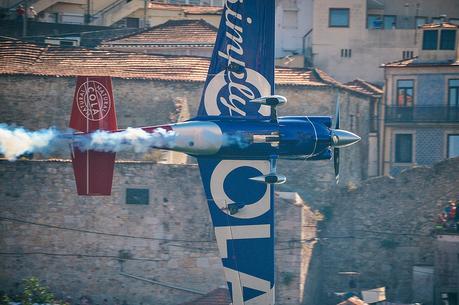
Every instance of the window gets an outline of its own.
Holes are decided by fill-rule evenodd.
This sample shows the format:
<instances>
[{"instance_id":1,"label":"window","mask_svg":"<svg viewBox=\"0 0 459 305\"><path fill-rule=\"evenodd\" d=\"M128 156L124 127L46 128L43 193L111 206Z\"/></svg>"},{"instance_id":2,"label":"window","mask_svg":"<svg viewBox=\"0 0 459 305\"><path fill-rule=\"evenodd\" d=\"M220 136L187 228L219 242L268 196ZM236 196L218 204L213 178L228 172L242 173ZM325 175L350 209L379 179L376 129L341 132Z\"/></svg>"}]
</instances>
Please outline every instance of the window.
<instances>
[{"instance_id":1,"label":"window","mask_svg":"<svg viewBox=\"0 0 459 305\"><path fill-rule=\"evenodd\" d=\"M349 9L347 8L330 8L329 11L329 27L349 27Z\"/></svg>"},{"instance_id":2,"label":"window","mask_svg":"<svg viewBox=\"0 0 459 305\"><path fill-rule=\"evenodd\" d=\"M455 49L456 35L456 30L442 30L441 32L440 45L440 49L443 50L453 50Z\"/></svg>"},{"instance_id":3,"label":"window","mask_svg":"<svg viewBox=\"0 0 459 305\"><path fill-rule=\"evenodd\" d=\"M432 23L437 24L441 24L443 20L443 18L441 17L435 17L437 18L432 18Z\"/></svg>"},{"instance_id":4,"label":"window","mask_svg":"<svg viewBox=\"0 0 459 305\"><path fill-rule=\"evenodd\" d=\"M448 141L447 139L448 144L447 155L448 158L458 157L459 155L459 134L452 134L448 135Z\"/></svg>"},{"instance_id":5,"label":"window","mask_svg":"<svg viewBox=\"0 0 459 305\"><path fill-rule=\"evenodd\" d=\"M425 30L423 34L423 50L433 50L437 49L438 35L438 31L436 30Z\"/></svg>"},{"instance_id":6,"label":"window","mask_svg":"<svg viewBox=\"0 0 459 305\"><path fill-rule=\"evenodd\" d=\"M417 28L427 23L427 17L416 17L415 22L417 23L415 24L416 28Z\"/></svg>"},{"instance_id":7,"label":"window","mask_svg":"<svg viewBox=\"0 0 459 305\"><path fill-rule=\"evenodd\" d=\"M370 29L381 29L383 26L383 21L380 15L368 15L367 20L367 28Z\"/></svg>"},{"instance_id":8,"label":"window","mask_svg":"<svg viewBox=\"0 0 459 305\"><path fill-rule=\"evenodd\" d=\"M411 134L396 134L395 137L395 162L398 163L411 163L413 158L412 159L413 147L413 135Z\"/></svg>"},{"instance_id":9,"label":"window","mask_svg":"<svg viewBox=\"0 0 459 305\"><path fill-rule=\"evenodd\" d=\"M384 29L395 29L396 27L396 16L385 15L383 20L384 22Z\"/></svg>"},{"instance_id":10,"label":"window","mask_svg":"<svg viewBox=\"0 0 459 305\"><path fill-rule=\"evenodd\" d=\"M127 188L126 191L126 204L131 204L148 205L149 203L149 189L141 189Z\"/></svg>"},{"instance_id":11,"label":"window","mask_svg":"<svg viewBox=\"0 0 459 305\"><path fill-rule=\"evenodd\" d=\"M137 18L126 17L125 19L126 23L126 27L129 28L139 28L140 26L140 20L141 19Z\"/></svg>"},{"instance_id":12,"label":"window","mask_svg":"<svg viewBox=\"0 0 459 305\"><path fill-rule=\"evenodd\" d=\"M397 106L402 107L412 107L413 105L414 97L413 92L413 87L414 81L412 80L398 80L397 83Z\"/></svg>"},{"instance_id":13,"label":"window","mask_svg":"<svg viewBox=\"0 0 459 305\"><path fill-rule=\"evenodd\" d=\"M459 25L459 18L451 18L450 17L449 22L454 24Z\"/></svg>"},{"instance_id":14,"label":"window","mask_svg":"<svg viewBox=\"0 0 459 305\"><path fill-rule=\"evenodd\" d=\"M341 49L341 57L349 57L349 59L352 55L352 50L350 49Z\"/></svg>"},{"instance_id":15,"label":"window","mask_svg":"<svg viewBox=\"0 0 459 305\"><path fill-rule=\"evenodd\" d=\"M402 58L405 59L410 59L414 57L414 52L412 51L403 51L402 54Z\"/></svg>"},{"instance_id":16,"label":"window","mask_svg":"<svg viewBox=\"0 0 459 305\"><path fill-rule=\"evenodd\" d=\"M388 15L368 15L367 20L367 28L370 29L392 29L396 27L396 16Z\"/></svg>"},{"instance_id":17,"label":"window","mask_svg":"<svg viewBox=\"0 0 459 305\"><path fill-rule=\"evenodd\" d=\"M459 79L450 79L448 82L448 102L449 106L454 107L459 107Z\"/></svg>"}]
</instances>

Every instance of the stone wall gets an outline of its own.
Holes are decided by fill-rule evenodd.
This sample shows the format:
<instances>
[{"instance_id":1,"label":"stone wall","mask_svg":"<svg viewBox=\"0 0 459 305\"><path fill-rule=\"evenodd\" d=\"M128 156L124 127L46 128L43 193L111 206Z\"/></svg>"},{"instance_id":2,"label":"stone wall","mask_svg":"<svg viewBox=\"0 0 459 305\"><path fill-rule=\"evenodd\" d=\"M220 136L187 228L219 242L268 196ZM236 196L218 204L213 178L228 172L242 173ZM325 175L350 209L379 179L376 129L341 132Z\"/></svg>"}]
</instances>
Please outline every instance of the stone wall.
<instances>
[{"instance_id":1,"label":"stone wall","mask_svg":"<svg viewBox=\"0 0 459 305\"><path fill-rule=\"evenodd\" d=\"M341 107L341 127L359 134L363 140L358 144L341 150L341 184L358 183L367 176L368 166L369 100L359 95L350 94L346 91L329 87L277 86L276 93L288 97L288 104L279 109L279 115L334 115L336 98L340 95ZM52 126L65 129L68 125L75 85L75 78L26 76L0 76L0 101L2 105L0 112L0 122L14 124L31 129L45 128ZM185 100L188 104L190 117L196 115L201 95L203 83L189 82L172 82L148 80L113 79L113 87L119 127L155 125L175 121L176 100ZM287 176L288 181L287 190L299 191L303 198L310 200L315 199L335 185L332 161L291 161L279 160L279 172ZM119 154L118 159L133 159L142 160L144 155ZM56 157L68 157L66 151Z\"/></svg>"},{"instance_id":2,"label":"stone wall","mask_svg":"<svg viewBox=\"0 0 459 305\"><path fill-rule=\"evenodd\" d=\"M444 303L446 298L449 303L450 304L454 305L454 300L458 305L459 299L459 234L445 233L447 234L439 234L436 239L435 264L435 290L435 299L438 305Z\"/></svg>"},{"instance_id":3,"label":"stone wall","mask_svg":"<svg viewBox=\"0 0 459 305\"><path fill-rule=\"evenodd\" d=\"M445 160L431 167L416 167L402 172L397 178L381 177L367 180L358 188L343 188L329 196L329 207L323 209L326 220L319 236L321 296L321 304L336 304L339 299L334 292L357 291L385 286L388 300L397 303L410 303L417 302L412 291L413 281L413 270L415 266L434 266L435 235L434 231L439 215L449 199L459 198L459 158ZM353 277L356 288L350 288L350 277L340 274L340 272L357 272L361 275Z\"/></svg>"},{"instance_id":4,"label":"stone wall","mask_svg":"<svg viewBox=\"0 0 459 305\"><path fill-rule=\"evenodd\" d=\"M217 252L215 239L197 167L193 165L164 165L145 162L116 162L112 197L77 197L71 164L64 161L20 161L13 163L0 160L0 290L13 290L22 279L31 276L37 276L60 297L72 297L74 301L83 295L91 296L99 305L105 297L112 303L114 299L127 300L129 304L162 305L178 304L196 298L197 294L146 282L123 276L121 272L206 293L225 284L222 266ZM299 304L303 295L305 279L309 270L309 262L314 244L300 242L315 238L315 214L299 201L276 199L277 242L277 279L276 292L278 305L292 305ZM149 205L126 204L126 188L140 188L149 189Z\"/></svg>"}]
</instances>

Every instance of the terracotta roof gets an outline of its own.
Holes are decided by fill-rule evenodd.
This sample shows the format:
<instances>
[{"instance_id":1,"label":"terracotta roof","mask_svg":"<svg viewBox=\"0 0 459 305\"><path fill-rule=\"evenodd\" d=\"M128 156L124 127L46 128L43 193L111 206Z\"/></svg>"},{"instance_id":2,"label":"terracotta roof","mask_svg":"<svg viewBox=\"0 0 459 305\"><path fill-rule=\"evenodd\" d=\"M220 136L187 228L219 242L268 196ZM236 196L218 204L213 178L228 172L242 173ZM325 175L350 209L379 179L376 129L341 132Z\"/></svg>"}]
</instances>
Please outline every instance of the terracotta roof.
<instances>
[{"instance_id":1,"label":"terracotta roof","mask_svg":"<svg viewBox=\"0 0 459 305\"><path fill-rule=\"evenodd\" d=\"M181 305L229 305L231 302L228 292L228 290L224 288L217 288L206 295L197 299L193 301L180 304Z\"/></svg>"},{"instance_id":2,"label":"terracotta roof","mask_svg":"<svg viewBox=\"0 0 459 305\"><path fill-rule=\"evenodd\" d=\"M357 79L350 82L343 84L353 90L360 92L363 94L370 95L374 97L381 97L383 93L383 89L377 85L360 79Z\"/></svg>"},{"instance_id":3,"label":"terracotta roof","mask_svg":"<svg viewBox=\"0 0 459 305\"><path fill-rule=\"evenodd\" d=\"M375 85L368 82L362 80L358 80L359 84L358 86L349 83L347 84L343 84L339 82L323 71L317 68L313 68L312 71L317 77L321 82L328 84L335 87L343 89L350 92L362 95L376 97L377 95L373 91L378 91L378 87L381 92L378 96L382 95L382 89Z\"/></svg>"},{"instance_id":4,"label":"terracotta roof","mask_svg":"<svg viewBox=\"0 0 459 305\"><path fill-rule=\"evenodd\" d=\"M165 3L154 1L153 0L149 6L153 10L157 9L170 10L175 10L182 11L185 15L189 14L190 15L221 15L223 8L220 6L202 6L182 4L173 4Z\"/></svg>"},{"instance_id":5,"label":"terracotta roof","mask_svg":"<svg viewBox=\"0 0 459 305\"><path fill-rule=\"evenodd\" d=\"M0 37L0 74L15 74L53 76L74 76L81 75L96 76L105 75L117 78L148 79L175 81L204 82L206 77L210 62L209 58L193 56L160 55L133 53L67 47L43 46L8 38ZM292 85L316 87L327 87L335 84L347 89L322 71L314 69L284 68L278 67L275 71L277 85Z\"/></svg>"},{"instance_id":6,"label":"terracotta roof","mask_svg":"<svg viewBox=\"0 0 459 305\"><path fill-rule=\"evenodd\" d=\"M363 301L359 298L355 296L353 296L342 302L337 305L369 305Z\"/></svg>"},{"instance_id":7,"label":"terracotta roof","mask_svg":"<svg viewBox=\"0 0 459 305\"><path fill-rule=\"evenodd\" d=\"M212 25L203 20L193 20L184 19L180 20L170 20L162 24L150 28L140 32L102 42L102 46L125 45L169 45L173 44L182 45L204 45L213 46L215 42L216 36L218 29Z\"/></svg>"},{"instance_id":8,"label":"terracotta roof","mask_svg":"<svg viewBox=\"0 0 459 305\"><path fill-rule=\"evenodd\" d=\"M459 25L453 23L447 22L443 22L441 23L437 23L425 24L419 27L423 29L436 28L455 28L455 29L459 28Z\"/></svg>"},{"instance_id":9,"label":"terracotta roof","mask_svg":"<svg viewBox=\"0 0 459 305\"><path fill-rule=\"evenodd\" d=\"M381 65L381 67L389 67L393 68L408 67L427 67L432 66L430 67L443 66L459 66L459 61L450 60L434 61L423 61L418 58L419 57L413 57L415 58L408 59L404 59L391 62L384 64Z\"/></svg>"}]
</instances>

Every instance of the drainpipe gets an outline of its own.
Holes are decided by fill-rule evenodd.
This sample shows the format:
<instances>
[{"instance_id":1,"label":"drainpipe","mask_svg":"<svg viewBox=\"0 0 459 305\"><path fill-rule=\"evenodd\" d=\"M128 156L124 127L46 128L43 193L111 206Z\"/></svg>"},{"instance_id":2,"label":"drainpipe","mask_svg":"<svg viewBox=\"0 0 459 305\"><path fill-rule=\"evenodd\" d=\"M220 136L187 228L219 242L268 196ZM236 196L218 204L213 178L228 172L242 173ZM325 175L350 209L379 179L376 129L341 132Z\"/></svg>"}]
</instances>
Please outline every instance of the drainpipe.
<instances>
[{"instance_id":1,"label":"drainpipe","mask_svg":"<svg viewBox=\"0 0 459 305\"><path fill-rule=\"evenodd\" d=\"M86 6L85 23L87 25L89 25L91 21L90 8L90 1L92 0L87 0Z\"/></svg>"},{"instance_id":2,"label":"drainpipe","mask_svg":"<svg viewBox=\"0 0 459 305\"><path fill-rule=\"evenodd\" d=\"M143 21L143 28L146 29L147 27L147 13L148 1L150 0L144 0L144 10L143 14L144 12Z\"/></svg>"},{"instance_id":3,"label":"drainpipe","mask_svg":"<svg viewBox=\"0 0 459 305\"><path fill-rule=\"evenodd\" d=\"M306 40L307 36L311 34L313 30L312 28L303 36L302 40L303 46L303 52L304 62L303 66L305 67L306 61ZM312 55L311 57L311 65L307 65L309 66L312 66Z\"/></svg>"},{"instance_id":4,"label":"drainpipe","mask_svg":"<svg viewBox=\"0 0 459 305\"><path fill-rule=\"evenodd\" d=\"M383 96L380 105L379 121L381 142L380 148L379 173L380 176L386 175L385 170L386 160L385 160L386 132L385 115L385 111L388 101L388 86L389 88L387 73L387 69L388 68L384 67L384 87ZM389 154L389 160L391 157ZM392 150L392 148L389 149ZM392 94L392 89L391 92Z\"/></svg>"},{"instance_id":5,"label":"drainpipe","mask_svg":"<svg viewBox=\"0 0 459 305\"><path fill-rule=\"evenodd\" d=\"M25 11L23 17L23 24L22 35L24 38L27 34L27 26L29 10L29 5L28 0L25 0L24 3L24 7Z\"/></svg>"}]
</instances>

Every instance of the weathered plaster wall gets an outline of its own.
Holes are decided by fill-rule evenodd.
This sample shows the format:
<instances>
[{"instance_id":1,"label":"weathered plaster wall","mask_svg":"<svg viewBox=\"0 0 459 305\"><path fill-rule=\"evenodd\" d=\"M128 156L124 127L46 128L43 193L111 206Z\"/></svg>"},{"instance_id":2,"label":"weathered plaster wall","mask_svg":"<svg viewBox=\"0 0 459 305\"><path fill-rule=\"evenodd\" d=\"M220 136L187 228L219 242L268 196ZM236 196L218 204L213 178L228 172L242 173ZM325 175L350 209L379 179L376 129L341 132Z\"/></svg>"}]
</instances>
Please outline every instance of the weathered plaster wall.
<instances>
[{"instance_id":1,"label":"weathered plaster wall","mask_svg":"<svg viewBox=\"0 0 459 305\"><path fill-rule=\"evenodd\" d=\"M112 303L113 299L127 300L129 304L162 305L174 305L196 298L196 294L151 284L121 276L120 252L127 254L129 259L122 264L123 272L207 293L218 287L226 285L206 204L197 167L192 165L165 165L142 162L116 162L112 197L78 197L76 193L71 163L59 161L20 161L13 163L0 160L0 290L8 291L24 278L31 276L38 276L60 297L70 296L75 300L84 295L91 296L99 305L105 297ZM276 204L277 236L277 278L276 293L279 305L293 305L299 303L303 295L304 281L309 271L309 262L314 244L299 241L315 237L315 215L310 209L292 201L278 199ZM126 188L149 188L150 205L126 205ZM85 232L80 230L126 235L118 236ZM61 229L40 225L34 225L29 222L61 227Z\"/></svg>"}]
</instances>

